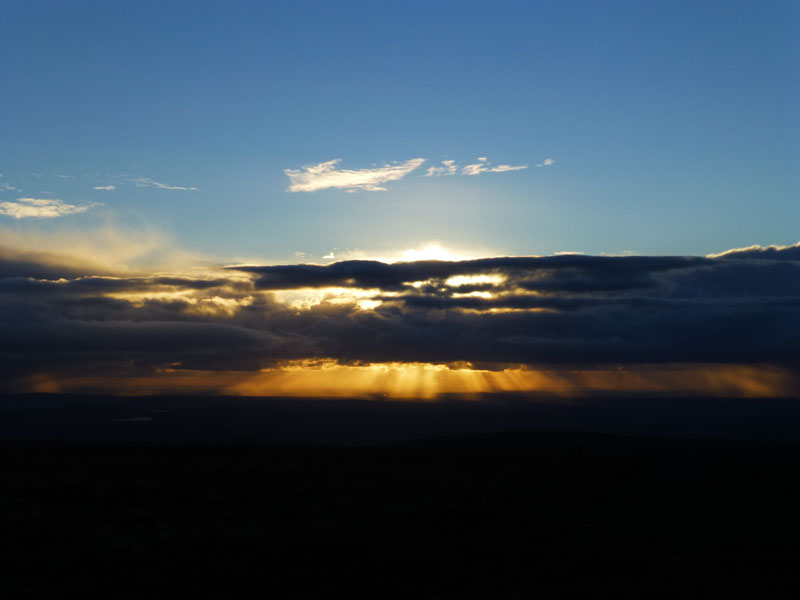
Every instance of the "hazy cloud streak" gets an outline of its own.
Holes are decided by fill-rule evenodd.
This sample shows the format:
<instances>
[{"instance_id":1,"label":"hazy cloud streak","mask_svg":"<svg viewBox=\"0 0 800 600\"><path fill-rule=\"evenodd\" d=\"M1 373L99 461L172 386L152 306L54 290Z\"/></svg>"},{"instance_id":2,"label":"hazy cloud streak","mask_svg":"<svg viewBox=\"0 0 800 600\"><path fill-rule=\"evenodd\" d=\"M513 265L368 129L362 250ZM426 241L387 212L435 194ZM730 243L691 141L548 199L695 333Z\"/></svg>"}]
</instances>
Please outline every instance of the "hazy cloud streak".
<instances>
[{"instance_id":1,"label":"hazy cloud streak","mask_svg":"<svg viewBox=\"0 0 800 600\"><path fill-rule=\"evenodd\" d=\"M153 180L149 178L139 177L141 178L133 178L128 180L138 187L154 187L159 189L183 191L199 191L199 188L195 187L179 186L175 186L162 183Z\"/></svg>"},{"instance_id":2,"label":"hazy cloud streak","mask_svg":"<svg viewBox=\"0 0 800 600\"><path fill-rule=\"evenodd\" d=\"M15 201L0 202L0 213L17 219L28 218L52 218L85 212L91 208L102 204L94 203L79 205L71 204L58 199L23 198L19 198Z\"/></svg>"}]
</instances>

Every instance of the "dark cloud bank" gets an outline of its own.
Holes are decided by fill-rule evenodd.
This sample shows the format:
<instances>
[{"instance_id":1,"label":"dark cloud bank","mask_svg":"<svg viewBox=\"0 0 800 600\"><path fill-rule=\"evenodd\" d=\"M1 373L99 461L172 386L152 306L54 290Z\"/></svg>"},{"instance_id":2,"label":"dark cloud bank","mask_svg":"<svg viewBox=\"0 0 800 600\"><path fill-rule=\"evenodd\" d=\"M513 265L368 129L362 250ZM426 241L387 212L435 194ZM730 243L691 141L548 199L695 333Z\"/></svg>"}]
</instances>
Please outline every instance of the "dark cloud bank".
<instances>
[{"instance_id":1,"label":"dark cloud bank","mask_svg":"<svg viewBox=\"0 0 800 600\"><path fill-rule=\"evenodd\" d=\"M18 390L25 378L38 373L152 372L163 368L252 371L297 359L330 359L347 364L399 361L403 362L466 363L486 368L519 365L554 368L603 368L619 364L708 363L770 364L794 370L800 366L800 245L788 247L735 250L712 257L615 257L578 255L489 258L457 262L427 261L388 264L374 261L345 261L326 266L309 265L232 267L214 277L116 277L40 262L0 249L0 373L5 391ZM375 290L372 297L383 303L367 311L352 303L323 302L302 310L277 301L272 291L329 287Z\"/></svg>"}]
</instances>

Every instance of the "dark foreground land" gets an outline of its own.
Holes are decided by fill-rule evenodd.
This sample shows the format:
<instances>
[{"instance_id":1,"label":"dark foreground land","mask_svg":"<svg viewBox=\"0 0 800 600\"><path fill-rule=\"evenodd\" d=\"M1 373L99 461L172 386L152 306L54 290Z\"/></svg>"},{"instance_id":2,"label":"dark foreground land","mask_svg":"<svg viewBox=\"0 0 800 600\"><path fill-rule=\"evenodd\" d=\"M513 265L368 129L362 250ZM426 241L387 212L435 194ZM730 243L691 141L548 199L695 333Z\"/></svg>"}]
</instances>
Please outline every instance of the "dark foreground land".
<instances>
[{"instance_id":1,"label":"dark foreground land","mask_svg":"<svg viewBox=\"0 0 800 600\"><path fill-rule=\"evenodd\" d=\"M800 590L800 443L787 441L643 437L581 432L502 432L351 446L258 442L148 441L129 436L126 442L14 441L6 428L0 448L0 598L396 598L401 599L472 598L796 598ZM22 424L19 406L11 402L5 416ZM124 427L147 425L151 421L111 421ZM69 420L63 414L61 437L70 438ZM40 398L41 417L51 415Z\"/></svg>"}]
</instances>

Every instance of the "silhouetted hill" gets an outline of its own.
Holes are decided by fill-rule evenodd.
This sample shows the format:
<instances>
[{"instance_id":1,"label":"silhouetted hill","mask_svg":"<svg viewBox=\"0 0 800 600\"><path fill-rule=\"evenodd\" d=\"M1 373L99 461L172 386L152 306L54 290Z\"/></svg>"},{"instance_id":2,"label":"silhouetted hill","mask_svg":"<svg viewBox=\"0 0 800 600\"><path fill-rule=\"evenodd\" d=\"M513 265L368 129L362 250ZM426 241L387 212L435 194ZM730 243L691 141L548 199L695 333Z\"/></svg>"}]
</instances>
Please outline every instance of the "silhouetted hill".
<instances>
[{"instance_id":1,"label":"silhouetted hill","mask_svg":"<svg viewBox=\"0 0 800 600\"><path fill-rule=\"evenodd\" d=\"M798 591L797 568L800 545L800 444L790 443L643 438L591 434L546 432L451 437L373 446L117 443L0 443L0 532L0 596L7 598L300 598L563 598L578 595L594 598L794 598Z\"/></svg>"},{"instance_id":2,"label":"silhouetted hill","mask_svg":"<svg viewBox=\"0 0 800 600\"><path fill-rule=\"evenodd\" d=\"M0 594L4 598L318 598L562 598L575 595L597 598L794 598L800 592L796 573L800 550L800 441L798 401L645 397L590 398L570 401L501 395L468 402L410 403L379 400L183 397L126 398L65 395L0 396Z\"/></svg>"}]
</instances>

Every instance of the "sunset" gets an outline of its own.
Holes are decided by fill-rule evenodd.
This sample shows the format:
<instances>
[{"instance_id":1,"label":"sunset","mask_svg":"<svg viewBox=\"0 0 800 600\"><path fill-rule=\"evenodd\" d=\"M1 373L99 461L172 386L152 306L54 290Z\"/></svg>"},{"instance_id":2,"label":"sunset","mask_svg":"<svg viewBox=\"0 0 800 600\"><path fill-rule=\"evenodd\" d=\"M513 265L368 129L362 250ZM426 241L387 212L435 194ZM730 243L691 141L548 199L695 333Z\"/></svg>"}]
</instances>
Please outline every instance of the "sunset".
<instances>
[{"instance_id":1,"label":"sunset","mask_svg":"<svg viewBox=\"0 0 800 600\"><path fill-rule=\"evenodd\" d=\"M79 256L70 247L35 249L29 237L17 236L22 243L4 249L2 289L6 321L5 386L17 392L94 392L120 394L207 392L219 394L389 396L409 399L434 399L437 395L511 391L575 395L595 391L662 391L732 396L793 396L800 388L797 367L800 246L747 247L709 256L597 256L574 254L456 259L440 248L425 248L411 261L351 259L320 264L222 265L198 264L179 270L145 270L113 262L107 254Z\"/></svg>"},{"instance_id":2,"label":"sunset","mask_svg":"<svg viewBox=\"0 0 800 600\"><path fill-rule=\"evenodd\" d=\"M651 597L668 570L678 575L669 597L792 598L800 530L767 491L782 489L787 507L798 499L800 456L800 42L800 7L790 0L437 3L0 0L0 315L0 446L10 475L0 495L12 535L1 556L11 566L9 597L242 598L404 598ZM632 561L639 543L653 560L624 573L612 565L590 566L604 543ZM109 595L108 585L135 563L149 574L122 596ZM483 563L466 551L469 530L478 546L497 546L497 563ZM154 575L167 546L185 561L171 574ZM619 507L628 485L643 503L609 516L602 502ZM742 549L734 551L722 533L736 512ZM742 498L730 514L696 508L732 496ZM665 488L699 499L679 514ZM379 566L371 530L395 548ZM255 565L270 565L271 592L252 577ZM70 504L72 495L123 498L122 505L91 500ZM614 489L599 504L562 501ZM105 470L117 462L131 471L107 484ZM354 499L355 490L381 500L387 512ZM108 578L86 579L87 565L103 565ZM37 485L46 487L53 505L42 509ZM692 549L721 559L701 567ZM720 584L722 563L741 574ZM653 513L664 514L665 529L646 524ZM373 473L374 460L388 465L385 480ZM362 583L354 583L356 564L368 565ZM761 568L770 542L775 564ZM85 543L75 541L80 528L93 532ZM197 488L204 504L183 495ZM304 501L315 506L294 521ZM272 492L251 487L269 479ZM41 573L33 557L47 557Z\"/></svg>"}]
</instances>

